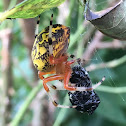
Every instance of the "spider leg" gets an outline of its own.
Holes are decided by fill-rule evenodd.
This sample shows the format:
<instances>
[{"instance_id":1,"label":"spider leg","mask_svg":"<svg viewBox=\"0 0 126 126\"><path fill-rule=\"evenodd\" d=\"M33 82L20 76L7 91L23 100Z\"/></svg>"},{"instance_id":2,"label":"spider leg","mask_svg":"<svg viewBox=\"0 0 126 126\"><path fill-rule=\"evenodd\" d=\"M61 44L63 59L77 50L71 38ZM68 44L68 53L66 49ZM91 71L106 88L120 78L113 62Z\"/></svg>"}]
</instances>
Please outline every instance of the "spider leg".
<instances>
[{"instance_id":1,"label":"spider leg","mask_svg":"<svg viewBox=\"0 0 126 126\"><path fill-rule=\"evenodd\" d=\"M49 46L49 51L50 55L53 55L53 51L52 40L52 25L53 19L53 15L52 13L51 17L49 29L49 34L48 38Z\"/></svg>"},{"instance_id":2,"label":"spider leg","mask_svg":"<svg viewBox=\"0 0 126 126\"><path fill-rule=\"evenodd\" d=\"M38 75L41 80L42 80L44 79L43 75L50 74L54 74L56 72L54 71L48 72L44 72L38 71Z\"/></svg>"},{"instance_id":3,"label":"spider leg","mask_svg":"<svg viewBox=\"0 0 126 126\"><path fill-rule=\"evenodd\" d=\"M48 95L51 101L55 107L64 108L76 108L78 106L73 106L61 105L56 102L53 98L51 93L49 92L48 91Z\"/></svg>"},{"instance_id":4,"label":"spider leg","mask_svg":"<svg viewBox=\"0 0 126 126\"><path fill-rule=\"evenodd\" d=\"M76 60L70 60L72 61L68 61L66 64L65 69L64 82L64 88L67 90L71 91L75 91L76 89L76 87L72 86L69 85L69 80L72 72L71 67L70 65L74 63Z\"/></svg>"},{"instance_id":5,"label":"spider leg","mask_svg":"<svg viewBox=\"0 0 126 126\"><path fill-rule=\"evenodd\" d=\"M98 86L102 84L102 83L105 79L105 77L101 78L103 79L91 87L79 87L73 86L69 86L69 85L68 81L69 83L69 78L71 74L69 71L66 75L66 79L64 79L64 87L66 90L73 91L91 91L97 88Z\"/></svg>"},{"instance_id":6,"label":"spider leg","mask_svg":"<svg viewBox=\"0 0 126 126\"><path fill-rule=\"evenodd\" d=\"M72 86L69 86L69 81L71 74L71 70L72 72L70 65L76 62L76 60L67 61L68 56L66 55L63 56L59 58L55 58L52 56L50 56L50 64L57 64L61 62L65 62L66 66L65 64L65 75L63 79L64 79L64 88L67 90L73 91L77 89L76 88ZM57 79L55 80L59 80L61 79Z\"/></svg>"},{"instance_id":7,"label":"spider leg","mask_svg":"<svg viewBox=\"0 0 126 126\"><path fill-rule=\"evenodd\" d=\"M69 80L71 75L71 71L67 71L66 75L65 73L64 82L64 88L67 90L71 91L75 91L76 89L77 88L73 86L69 86Z\"/></svg>"},{"instance_id":8,"label":"spider leg","mask_svg":"<svg viewBox=\"0 0 126 126\"><path fill-rule=\"evenodd\" d=\"M73 91L89 91L93 90L98 87L98 86L102 84L102 83L105 79L105 76L103 77L101 81L98 82L98 83L91 87L81 87L71 86L69 85L69 81L71 74L72 71L70 65L74 63L76 60L70 60L72 61L68 61L66 64L65 70L66 68L65 72L64 81L64 87L66 90Z\"/></svg>"},{"instance_id":9,"label":"spider leg","mask_svg":"<svg viewBox=\"0 0 126 126\"><path fill-rule=\"evenodd\" d=\"M93 89L97 88L98 86L102 84L102 83L105 79L105 75L101 80L102 81L100 81L96 84L93 86Z\"/></svg>"},{"instance_id":10,"label":"spider leg","mask_svg":"<svg viewBox=\"0 0 126 126\"><path fill-rule=\"evenodd\" d=\"M43 85L44 89L48 92L49 90L48 86L45 84L48 82L56 80L63 80L64 76L63 78L63 75L54 75L43 79Z\"/></svg>"},{"instance_id":11,"label":"spider leg","mask_svg":"<svg viewBox=\"0 0 126 126\"><path fill-rule=\"evenodd\" d=\"M75 59L75 55L69 55L67 56L73 59L77 61L76 62L80 65L84 64L85 60L80 58Z\"/></svg>"},{"instance_id":12,"label":"spider leg","mask_svg":"<svg viewBox=\"0 0 126 126\"><path fill-rule=\"evenodd\" d=\"M46 83L50 81L57 80L61 80L65 77L62 75L54 75L43 79L43 86L46 91L48 94L51 101L55 107L66 108L74 108L77 106L67 106L58 104L53 98L50 92L49 88Z\"/></svg>"},{"instance_id":13,"label":"spider leg","mask_svg":"<svg viewBox=\"0 0 126 126\"><path fill-rule=\"evenodd\" d=\"M66 90L64 87L62 82L61 81L57 81L59 82L54 85L49 83L48 85L53 89L56 90Z\"/></svg>"},{"instance_id":14,"label":"spider leg","mask_svg":"<svg viewBox=\"0 0 126 126\"><path fill-rule=\"evenodd\" d=\"M39 29L40 18L40 15L39 15L36 26L35 35L35 39L38 35Z\"/></svg>"},{"instance_id":15,"label":"spider leg","mask_svg":"<svg viewBox=\"0 0 126 126\"><path fill-rule=\"evenodd\" d=\"M61 86L57 85L59 86L56 85L52 85L54 84L49 85L52 89L57 90L67 90L63 87L63 83L61 81L62 86L60 85ZM75 84L73 84L69 83L69 86L77 85ZM60 82L60 81L59 80L59 82ZM59 83L58 82L58 84L59 84Z\"/></svg>"},{"instance_id":16,"label":"spider leg","mask_svg":"<svg viewBox=\"0 0 126 126\"><path fill-rule=\"evenodd\" d=\"M98 86L102 84L102 83L105 79L105 76L104 76L101 81L100 81L91 87L76 87L76 91L89 91L93 90L98 87Z\"/></svg>"}]
</instances>

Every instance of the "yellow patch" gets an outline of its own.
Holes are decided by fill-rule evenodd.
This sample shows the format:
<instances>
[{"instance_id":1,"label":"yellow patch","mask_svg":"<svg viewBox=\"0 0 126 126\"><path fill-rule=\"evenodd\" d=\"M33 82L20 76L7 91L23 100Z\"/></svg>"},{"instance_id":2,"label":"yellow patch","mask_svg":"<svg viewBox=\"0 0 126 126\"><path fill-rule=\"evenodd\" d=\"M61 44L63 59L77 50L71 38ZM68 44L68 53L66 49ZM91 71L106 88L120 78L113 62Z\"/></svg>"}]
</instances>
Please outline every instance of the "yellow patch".
<instances>
[{"instance_id":1,"label":"yellow patch","mask_svg":"<svg viewBox=\"0 0 126 126\"><path fill-rule=\"evenodd\" d=\"M31 55L32 57L33 63L36 69L43 72L50 72L54 66L50 65L49 60L49 44L48 40L49 30L49 26L47 27L39 33L39 34L36 38L33 46ZM54 24L52 27L52 40L53 52L53 56L57 58L61 56L66 53L66 52L68 48L70 35L70 31L69 27L67 27L63 25L58 24Z\"/></svg>"}]
</instances>

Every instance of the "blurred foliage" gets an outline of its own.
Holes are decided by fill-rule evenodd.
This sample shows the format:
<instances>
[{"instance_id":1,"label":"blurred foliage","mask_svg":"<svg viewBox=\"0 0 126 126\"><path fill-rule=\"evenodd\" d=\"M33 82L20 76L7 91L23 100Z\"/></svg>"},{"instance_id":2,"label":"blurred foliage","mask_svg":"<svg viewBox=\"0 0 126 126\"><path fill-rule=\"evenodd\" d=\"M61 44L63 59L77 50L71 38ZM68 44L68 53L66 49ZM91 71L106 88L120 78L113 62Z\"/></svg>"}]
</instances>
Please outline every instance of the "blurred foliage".
<instances>
[{"instance_id":1,"label":"blurred foliage","mask_svg":"<svg viewBox=\"0 0 126 126\"><path fill-rule=\"evenodd\" d=\"M64 2L64 0L49 0L51 1L47 0L24 0L24 1L10 9L10 10L5 11L2 15L1 13L0 20L1 22L5 20L7 18L22 18L26 19L29 18L33 18L39 15L43 12L54 7L56 7L60 5L60 4ZM12 2L11 0L10 7L13 3L14 5L17 0L16 1L14 0Z\"/></svg>"},{"instance_id":2,"label":"blurred foliage","mask_svg":"<svg viewBox=\"0 0 126 126\"><path fill-rule=\"evenodd\" d=\"M54 116L54 122L60 116L64 116L60 118L62 120L58 123L62 126L84 126L82 125L89 126L113 126L111 125L118 126L125 126L126 124L126 95L124 94L119 94L105 93L97 91L96 91L98 94L101 100L100 106L97 109L93 115L89 115L80 113L73 109L62 110L65 112L60 114L61 110L62 109L56 109L56 111L53 116ZM18 20L14 19L14 20L9 21L12 28L13 32L13 41L11 49L11 60L18 60L18 66L16 65L12 62L13 74L13 78L14 82L13 84L15 93L14 94L11 100L12 109L11 114L11 120L13 120L15 115L18 111L24 102L26 98L30 93L33 89L31 87L23 77L22 75L22 71L28 79L32 82L34 81L33 71L32 70L29 63L30 58L28 53L29 53L27 48L22 44L22 40L23 36ZM106 68L98 70L93 71L89 73L91 77L93 83L95 83L99 81L105 75L106 77L106 81L105 79L104 85L115 87L118 87L125 86L126 79L125 74L126 70L125 63L115 68ZM66 25L70 27L71 31L71 38L72 42L74 41L72 37L76 37L74 36L79 29L83 22L84 18L83 14L84 10L84 7L76 0L70 0L69 3L70 1L69 9L70 13L68 16L64 25ZM125 48L123 49L108 49L96 50L95 54L92 58L90 64L94 63L98 63L108 61L122 57L126 52ZM57 17L59 13L58 7L44 12L41 14L40 31L44 28L49 25L50 17L50 16L53 12L54 15L54 22L52 23L57 23ZM84 35L88 31L88 27L87 26L79 35L76 42L75 43L68 52L71 54L76 54L80 49L80 48L79 44L82 43ZM29 126L27 125L31 122L33 115L32 110L29 108L25 115L21 121L19 126ZM96 0L96 4L93 5L96 10L100 10L106 7L107 5L107 1L105 0ZM63 100L67 92L63 93L61 92L59 96L60 96L60 103L63 103ZM8 19L1 24L0 29L4 29L5 25L4 24L8 22ZM114 40L110 38L105 36L104 41L111 41ZM3 5L1 0L0 3L0 11L3 11ZM86 47L82 48L82 52L78 55L81 57ZM1 50L1 41L0 39L0 52ZM92 0L90 0L90 4L91 3L95 2ZM93 36L92 38L89 38L89 40L93 40ZM2 65L1 67L0 65L0 71L1 69ZM7 28L9 26L7 25L6 25ZM1 61L1 56L0 59Z\"/></svg>"}]
</instances>

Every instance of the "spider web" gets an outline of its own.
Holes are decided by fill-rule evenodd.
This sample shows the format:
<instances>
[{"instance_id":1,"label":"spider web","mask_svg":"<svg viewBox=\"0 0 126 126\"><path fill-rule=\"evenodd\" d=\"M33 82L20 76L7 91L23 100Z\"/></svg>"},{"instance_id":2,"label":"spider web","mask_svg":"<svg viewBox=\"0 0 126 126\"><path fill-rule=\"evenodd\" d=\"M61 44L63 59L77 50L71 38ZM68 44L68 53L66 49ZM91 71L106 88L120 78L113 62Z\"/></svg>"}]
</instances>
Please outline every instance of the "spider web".
<instances>
[{"instance_id":1,"label":"spider web","mask_svg":"<svg viewBox=\"0 0 126 126\"><path fill-rule=\"evenodd\" d=\"M111 75L111 74L106 66L105 65L105 70L106 74L110 80L107 80L106 78L106 80L108 84L106 85L109 85L113 87L114 89L114 87L118 87L118 84L116 83ZM99 60L104 63L104 61L103 61L101 56L99 54L97 50L96 49L96 54L98 58L98 59L95 60ZM126 101L120 92L119 94L118 94L124 103L126 104Z\"/></svg>"},{"instance_id":2,"label":"spider web","mask_svg":"<svg viewBox=\"0 0 126 126\"><path fill-rule=\"evenodd\" d=\"M126 98L124 94L117 92L119 93L114 93L114 91L110 92L105 92L100 91L100 94L98 91L99 96L101 99L102 108L101 108L97 111L103 111L100 113L109 119L111 118L112 120L116 116L117 120L114 122L123 122L124 117L124 116L121 112L121 106L125 106L126 104ZM113 68L111 66L110 68L106 66L102 69L94 70L93 72L89 73L94 80L92 80L94 84L96 78L100 80L105 74L106 78L106 79L101 86L102 86L106 85L109 89L109 87L114 90L121 87L125 86L125 79L122 74L121 72L123 67L124 68L122 64L120 64L120 65ZM109 62L124 56L126 51L121 49L121 48L116 49L112 48L108 49L105 48L101 49L96 49L95 47L93 55L91 58L92 59L84 59L86 60L90 60L90 64L97 64L102 63ZM91 10L95 11L98 6L102 11L103 9L107 8L107 2L112 3L112 1L107 1L105 0L98 3L98 2L91 0L90 0L91 6L92 4L94 8L91 8ZM87 49L93 41L94 39L94 37L91 37L88 39L92 41L88 42ZM108 39L110 40L100 40L103 41L100 43L104 42L108 43L107 41L111 42L115 40L111 40L111 38L107 38ZM105 39L107 37L102 37ZM121 116L123 119L120 119ZM88 32L88 28L87 26L87 30ZM117 3L117 2L118 1L114 2ZM117 54L121 53L120 54L120 55ZM102 8L103 7L104 7L106 8ZM106 60L107 58L107 62ZM119 72L116 72L117 71ZM124 73L125 75L125 72ZM118 78L120 79L117 79Z\"/></svg>"},{"instance_id":3,"label":"spider web","mask_svg":"<svg viewBox=\"0 0 126 126\"><path fill-rule=\"evenodd\" d=\"M121 105L125 106L126 102L124 95L121 93L116 94L112 91L111 93L106 91L103 91L105 92L99 90L98 92L99 96L101 99L101 105L102 103L100 110L98 107L97 111L109 119L109 118L114 119L116 115L120 116L120 114L118 115L119 110ZM120 80L117 81L118 75L121 73L116 73L115 71L116 67L114 68L109 68L105 66L104 69L100 69L89 72L89 74L92 80L93 84L94 84L99 81L100 81L103 76L106 76L106 79L101 86L101 87L105 85L109 88L110 87L114 89L114 88L118 88L118 87L123 85L120 85L125 82L121 82L120 84ZM85 36L86 32L88 32L90 28L88 25L85 31L80 33L77 31L76 30L72 33L71 34L70 44L69 48L68 53L72 54L76 54L76 57L80 57L83 56L78 54L80 51L81 53L85 51L90 45L94 39L94 35L92 38L91 35L88 39L88 43L85 49L84 50L82 49L83 45L83 36ZM96 49L95 47L94 52L92 57L88 59L89 58L82 57L87 61L91 63L87 65L103 63L114 60L114 59L118 57L115 56L115 57L111 55L110 58L108 58L111 53L109 55L108 51L114 50L116 54L116 50L112 48L110 49ZM109 1L104 0L100 0L97 2L93 1L95 0L90 0L91 6L93 5L94 6L90 9L92 10L96 10L96 8L100 8L98 9L101 10L107 8L108 6L107 4L111 2L111 3L115 0L107 0ZM62 5L61 9L59 8L61 14L57 20L58 23L66 24L63 18L66 18L62 15L68 16L68 12L70 13L68 9L67 11L67 4L63 4L65 5ZM76 39L77 42L73 48L71 45L72 41L73 43L73 38ZM109 42L113 41L109 38L108 38L105 40L106 44L108 39L109 39ZM71 31L75 29L74 28L72 25L70 27ZM75 37L78 33L79 35L78 39L75 38ZM107 61L105 61L105 58L103 58L107 56ZM71 11L71 17L74 16ZM74 20L70 23L75 23ZM121 58L124 55L120 55ZM118 97L117 101L116 102L117 95ZM122 104L120 105L117 107L118 104ZM79 8L83 8L82 6ZM77 52L77 48L79 48L78 50ZM110 109L115 108L112 110ZM123 50L121 49L120 49L121 51ZM119 119L116 120L119 121ZM80 29L79 25L78 26ZM113 102L115 103L112 103ZM122 103L119 103L120 102ZM112 113L114 114L111 114Z\"/></svg>"},{"instance_id":4,"label":"spider web","mask_svg":"<svg viewBox=\"0 0 126 126\"><path fill-rule=\"evenodd\" d=\"M104 91L104 92L99 90L98 94L101 99L101 109L100 107L97 111L109 119L115 119L115 117L116 115L121 117L123 115L119 114L121 110L120 111L120 106L125 106L126 102L125 97L122 93L116 93ZM110 86L114 91L114 88L122 87L125 82L123 81L119 81L122 79L115 79L120 77L121 77L120 72L116 73L116 70L114 69L120 69L117 67L123 66L121 65L118 66L114 68L109 68L105 66L104 69L100 69L89 72L89 74L92 80L93 84L94 84L100 80L104 76L106 76L106 79L101 86L101 87L105 85L109 88ZM125 53L124 54L117 57L115 56L116 55L112 56L111 51L115 53L118 53L118 50L111 48L111 49L96 49L95 47L94 52L92 57L88 59L88 58L83 57L86 61L90 62L90 66L92 64L97 64L106 62L114 60L115 59L117 59L123 56ZM77 52L76 50L69 52L68 50L68 54L69 53L77 54L77 57L82 57L77 53L80 52L84 52L90 45L94 39L94 35L92 38L91 36L87 39L89 40L87 45L85 49L83 51L82 46L83 46L82 41L84 35L85 37L86 32L88 32L90 28L90 26L87 26L86 30L83 32L79 34L79 37L77 41L79 41L76 46L78 46L79 50ZM113 0L109 1L111 0L105 1L107 0L102 0L97 2L93 0L90 0L90 2L91 10L95 11L96 9L97 11L102 10L108 7L108 3L110 4L114 2L117 3ZM112 42L110 41L114 41L110 38L104 38L107 39L103 42L109 43L107 41ZM71 31L75 28L72 26L70 27ZM123 119L120 121L120 118L115 121L119 121L121 122ZM73 40L70 40L70 43L72 43ZM108 50L110 51L110 53L109 55ZM121 51L122 51L122 49L118 49ZM74 35L76 35L76 30L75 33ZM98 8L100 9L98 10L96 8ZM70 47L71 49L71 45L70 44ZM62 12L60 13L65 13L63 12ZM74 39L76 39L75 36ZM78 40L82 39L81 40L81 41ZM106 61L105 59L106 59L108 60ZM59 20L58 22L60 22ZM71 23L73 23L72 21ZM106 58L104 57L108 57ZM122 118L124 118L123 116ZM72 14L71 15L72 17ZM119 77L118 76L119 74ZM120 102L122 103L119 103Z\"/></svg>"},{"instance_id":5,"label":"spider web","mask_svg":"<svg viewBox=\"0 0 126 126\"><path fill-rule=\"evenodd\" d=\"M113 87L119 87L119 83L118 85L116 81L114 81L112 74L109 69L112 69L105 66L104 70L105 68L105 71L104 71L107 76L110 80L106 79L105 82L106 80L108 84L106 85L110 86L109 85ZM92 0L90 0L91 6L95 7L91 10L94 10L99 7L100 8L101 6L101 9L103 5L104 9L103 7L104 10L107 6L107 3L111 3L110 4L113 2L118 3L113 0L112 1L106 0L108 1L104 0L105 1L102 0L101 2L97 2ZM95 54L95 57L89 60L94 61L95 61L99 63L99 62L104 63L104 60L100 54L98 49L95 49L94 56ZM125 103L126 105L126 100L125 100L123 95L120 93L116 94L120 96L119 97L122 99L123 103ZM114 50L116 49L111 49ZM90 45L90 42L89 43Z\"/></svg>"}]
</instances>

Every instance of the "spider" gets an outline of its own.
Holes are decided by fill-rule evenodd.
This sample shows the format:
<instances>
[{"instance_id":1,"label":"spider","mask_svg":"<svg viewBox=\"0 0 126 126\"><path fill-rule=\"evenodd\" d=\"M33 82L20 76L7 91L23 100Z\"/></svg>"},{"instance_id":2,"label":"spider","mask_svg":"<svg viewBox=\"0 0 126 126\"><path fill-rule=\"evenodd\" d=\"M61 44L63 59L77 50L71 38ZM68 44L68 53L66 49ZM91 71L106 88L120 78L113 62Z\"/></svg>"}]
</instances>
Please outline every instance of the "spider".
<instances>
[{"instance_id":1,"label":"spider","mask_svg":"<svg viewBox=\"0 0 126 126\"><path fill-rule=\"evenodd\" d=\"M68 92L69 97L70 101L74 107L75 106L77 107L75 108L76 110L82 112L80 113L87 112L88 114L92 114L98 106L100 102L99 96L94 92L94 90L90 91L82 91ZM70 80L70 82L76 84L77 87L91 87L92 85L92 83L89 76L87 71L79 64L80 65L77 65L72 68L72 72ZM101 80L101 84L102 82L104 80Z\"/></svg>"},{"instance_id":2,"label":"spider","mask_svg":"<svg viewBox=\"0 0 126 126\"><path fill-rule=\"evenodd\" d=\"M64 108L74 108L77 106L66 106L58 104L53 98L51 94L49 89L49 85L47 85L47 81L48 82L56 80L62 80L64 85L62 89L70 91L90 91L94 89L100 85L102 83L100 82L98 83L92 87L81 87L71 86L71 84L69 84L69 80L72 72L71 65L77 61L77 59L73 59L69 61L68 62L68 57L67 50L69 45L70 35L70 28L65 26L61 24L52 24L53 22L53 14L51 15L50 26L47 27L38 34L39 25L40 19L40 15L37 21L36 32L35 39L32 50L31 54L33 63L35 67L38 71L38 75L41 80L43 80L43 86L46 91L48 94L54 106ZM45 78L42 76L48 74L54 74L46 78ZM52 85L51 87L56 90L60 90L57 87Z\"/></svg>"}]
</instances>

